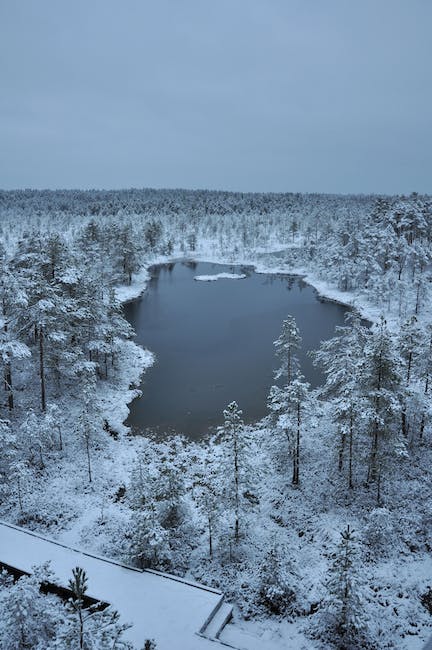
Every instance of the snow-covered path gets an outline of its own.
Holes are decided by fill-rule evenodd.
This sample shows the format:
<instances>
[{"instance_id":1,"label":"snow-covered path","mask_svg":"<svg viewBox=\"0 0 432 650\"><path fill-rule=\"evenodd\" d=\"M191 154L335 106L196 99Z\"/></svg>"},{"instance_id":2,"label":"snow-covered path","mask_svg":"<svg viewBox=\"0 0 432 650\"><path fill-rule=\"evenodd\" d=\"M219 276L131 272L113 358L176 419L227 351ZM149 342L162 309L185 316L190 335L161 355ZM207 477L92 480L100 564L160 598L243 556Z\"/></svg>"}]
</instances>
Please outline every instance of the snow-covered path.
<instances>
[{"instance_id":1,"label":"snow-covered path","mask_svg":"<svg viewBox=\"0 0 432 650\"><path fill-rule=\"evenodd\" d=\"M88 596L110 603L120 614L123 622L128 622L133 624L126 637L141 649L146 638L152 638L156 641L158 650L215 650L215 643L197 634L224 597L220 592L164 574L147 570L143 571L73 549L20 528L0 521L0 562L30 574L33 566L49 561L60 586L66 586L75 566L82 567L88 574Z\"/></svg>"}]
</instances>

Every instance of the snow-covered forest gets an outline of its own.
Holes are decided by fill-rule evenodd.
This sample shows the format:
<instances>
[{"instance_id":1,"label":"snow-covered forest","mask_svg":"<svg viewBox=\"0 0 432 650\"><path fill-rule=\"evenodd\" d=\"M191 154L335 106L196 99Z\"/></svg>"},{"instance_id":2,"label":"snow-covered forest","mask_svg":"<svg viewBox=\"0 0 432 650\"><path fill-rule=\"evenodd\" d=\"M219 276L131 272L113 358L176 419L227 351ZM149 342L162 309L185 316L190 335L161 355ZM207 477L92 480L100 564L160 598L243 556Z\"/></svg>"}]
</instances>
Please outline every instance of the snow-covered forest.
<instances>
[{"instance_id":1,"label":"snow-covered forest","mask_svg":"<svg viewBox=\"0 0 432 650\"><path fill-rule=\"evenodd\" d=\"M223 590L235 605L235 618L244 629L292 648L420 649L432 631L432 423L432 198L415 194L391 197L284 194L249 194L182 190L48 191L0 191L1 331L0 343L4 374L0 429L0 519L55 537L66 543L133 564L186 576ZM242 404L227 403L222 428L198 444L180 436L155 439L130 433L124 423L142 373L153 361L152 353L135 345L132 328L123 316L121 303L144 292L150 265L182 258L253 265L260 271L301 274L327 298L354 306L343 328L311 354L326 376L324 385L311 391L297 360L302 333L288 313L273 348L280 365L268 398L268 416L253 425L243 425ZM43 616L37 592L46 567L14 584L5 574L0 580L0 619L9 623L0 627L0 649L75 647L70 631L81 612L72 602L65 606L52 599ZM112 620L107 638L100 639L92 622L90 648L121 647L121 623ZM10 615L20 598L30 603L26 614L16 609L20 627L11 637Z\"/></svg>"}]
</instances>

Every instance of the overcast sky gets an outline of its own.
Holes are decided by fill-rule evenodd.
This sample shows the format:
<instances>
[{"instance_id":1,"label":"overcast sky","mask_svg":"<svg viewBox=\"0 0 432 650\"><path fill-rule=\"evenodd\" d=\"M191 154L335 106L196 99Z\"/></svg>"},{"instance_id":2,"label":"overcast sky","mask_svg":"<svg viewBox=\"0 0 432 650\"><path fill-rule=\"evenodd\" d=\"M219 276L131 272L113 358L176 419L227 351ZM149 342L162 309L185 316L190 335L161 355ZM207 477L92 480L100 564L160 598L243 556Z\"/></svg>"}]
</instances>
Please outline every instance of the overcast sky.
<instances>
[{"instance_id":1,"label":"overcast sky","mask_svg":"<svg viewBox=\"0 0 432 650\"><path fill-rule=\"evenodd\" d=\"M68 188L173 187L223 189L247 191L366 192L432 192L432 0L0 0L0 188Z\"/></svg>"}]
</instances>

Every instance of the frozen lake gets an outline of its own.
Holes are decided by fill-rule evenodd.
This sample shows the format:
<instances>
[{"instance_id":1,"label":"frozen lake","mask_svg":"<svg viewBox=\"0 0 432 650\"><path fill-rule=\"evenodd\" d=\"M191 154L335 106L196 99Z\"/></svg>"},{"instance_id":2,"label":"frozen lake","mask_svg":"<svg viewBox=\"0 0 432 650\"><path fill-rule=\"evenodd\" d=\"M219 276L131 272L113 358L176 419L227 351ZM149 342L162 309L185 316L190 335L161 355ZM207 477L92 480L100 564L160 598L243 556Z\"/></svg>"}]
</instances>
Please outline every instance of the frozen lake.
<instances>
[{"instance_id":1,"label":"frozen lake","mask_svg":"<svg viewBox=\"0 0 432 650\"><path fill-rule=\"evenodd\" d=\"M312 364L306 352L318 347L321 340L331 338L336 325L343 325L346 307L319 299L315 290L297 277L256 274L249 268L202 263L178 262L173 264L154 267L147 291L140 299L125 305L125 315L136 331L138 342L156 354L156 364L146 372L141 388L144 394L130 405L131 412L127 422L135 430L157 429L162 432L173 431L197 439L223 420L222 411L230 401L237 400L247 423L267 415L266 402L277 364L273 343L280 333L282 321L289 314L295 317L304 342L300 356L302 371L313 387L322 382L322 375ZM196 276L214 275L219 273L246 274L244 279L222 278L211 282L194 280Z\"/></svg>"}]
</instances>

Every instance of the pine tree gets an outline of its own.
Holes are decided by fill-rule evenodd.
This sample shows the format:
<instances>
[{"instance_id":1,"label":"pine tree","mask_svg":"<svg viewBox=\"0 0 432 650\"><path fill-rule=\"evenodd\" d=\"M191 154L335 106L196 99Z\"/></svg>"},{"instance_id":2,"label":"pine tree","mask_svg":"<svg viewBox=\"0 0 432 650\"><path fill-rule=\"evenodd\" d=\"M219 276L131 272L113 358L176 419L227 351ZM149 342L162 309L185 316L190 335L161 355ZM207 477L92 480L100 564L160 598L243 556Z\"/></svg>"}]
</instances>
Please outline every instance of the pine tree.
<instances>
[{"instance_id":1,"label":"pine tree","mask_svg":"<svg viewBox=\"0 0 432 650\"><path fill-rule=\"evenodd\" d=\"M358 648L358 643L365 629L366 619L364 612L361 583L358 576L356 539L349 525L341 534L341 538L328 574L326 585L327 594L321 606L320 623L326 635L333 639L336 634L339 642L338 648Z\"/></svg>"},{"instance_id":2,"label":"pine tree","mask_svg":"<svg viewBox=\"0 0 432 650\"><path fill-rule=\"evenodd\" d=\"M0 500L2 500L10 493L13 482L12 479L15 465L18 459L18 451L16 441L16 436L13 432L9 421L5 420L0 420L0 447L1 451L0 458Z\"/></svg>"},{"instance_id":3,"label":"pine tree","mask_svg":"<svg viewBox=\"0 0 432 650\"><path fill-rule=\"evenodd\" d=\"M336 328L336 336L329 340L322 342L319 350L313 353L314 363L319 365L323 368L326 375L326 380L320 391L320 396L330 400L331 412L338 427L339 438L338 447L338 470L343 471L346 457L348 454L347 471L348 485L350 489L354 487L354 449L355 445L354 432L360 433L362 412L365 407L365 400L359 379L359 374L363 366L363 350L369 335L368 328L362 325L359 317L354 313L347 315L348 326Z\"/></svg>"},{"instance_id":4,"label":"pine tree","mask_svg":"<svg viewBox=\"0 0 432 650\"><path fill-rule=\"evenodd\" d=\"M144 645L143 650L156 650L157 646L154 640L147 639L144 643Z\"/></svg>"},{"instance_id":5,"label":"pine tree","mask_svg":"<svg viewBox=\"0 0 432 650\"><path fill-rule=\"evenodd\" d=\"M377 501L380 502L382 470L385 457L392 448L396 449L401 441L394 429L396 415L400 414L400 388L401 382L400 361L394 341L388 331L385 321L382 317L380 323L371 330L365 346L362 371L360 375L360 381L367 403L367 408L363 414L369 423L370 439L370 449L367 478L368 482L377 482ZM384 449L384 443L388 443L388 448Z\"/></svg>"},{"instance_id":6,"label":"pine tree","mask_svg":"<svg viewBox=\"0 0 432 650\"><path fill-rule=\"evenodd\" d=\"M423 333L416 316L413 316L402 325L399 334L399 345L402 361L404 365L403 371L403 389L401 386L401 425L402 435L406 438L408 438L410 427L410 422L408 406L413 400L413 392L412 388L414 372L417 365L424 337Z\"/></svg>"},{"instance_id":7,"label":"pine tree","mask_svg":"<svg viewBox=\"0 0 432 650\"><path fill-rule=\"evenodd\" d=\"M299 361L297 355L301 345L301 337L294 317L289 316L282 322L282 332L278 338L274 343L276 356L279 358L281 364L275 375L275 379L286 378L286 383L289 385L296 371L299 370Z\"/></svg>"},{"instance_id":8,"label":"pine tree","mask_svg":"<svg viewBox=\"0 0 432 650\"><path fill-rule=\"evenodd\" d=\"M208 447L202 448L200 457L195 462L196 468L193 478L193 497L199 512L205 518L208 536L209 554L211 559L213 556L215 535L217 531L221 512L221 494L222 490L218 480L218 470L217 457L214 452L215 446L212 445Z\"/></svg>"},{"instance_id":9,"label":"pine tree","mask_svg":"<svg viewBox=\"0 0 432 650\"><path fill-rule=\"evenodd\" d=\"M131 625L120 623L119 613L110 606L102 610L98 604L86 608L85 603L88 581L86 573L82 568L76 567L72 572L72 577L69 581L68 586L72 594L66 606L66 616L57 633L57 638L54 647L64 650L133 650L132 644L124 640L124 633Z\"/></svg>"},{"instance_id":10,"label":"pine tree","mask_svg":"<svg viewBox=\"0 0 432 650\"><path fill-rule=\"evenodd\" d=\"M120 253L120 263L123 273L122 281L126 280L127 284L131 285L132 278L132 274L138 272L139 269L142 263L142 255L143 251L139 244L139 240L135 233L132 230L132 223L127 223L119 230L118 245L119 243L118 249Z\"/></svg>"},{"instance_id":11,"label":"pine tree","mask_svg":"<svg viewBox=\"0 0 432 650\"><path fill-rule=\"evenodd\" d=\"M50 452L54 445L51 417L47 417L47 413L36 413L30 409L28 414L19 427L17 435L17 440L20 452L27 460L30 465L37 466L41 470L45 468L45 462L44 457L46 452Z\"/></svg>"},{"instance_id":12,"label":"pine tree","mask_svg":"<svg viewBox=\"0 0 432 650\"><path fill-rule=\"evenodd\" d=\"M171 554L183 555L185 547L189 544L194 533L191 521L189 501L186 497L186 480L188 473L188 460L183 440L179 437L175 437L168 441L156 443L147 441L143 444L137 460L132 469L128 496L131 506L134 511L131 520L133 554L136 560L144 547L143 561L155 563L162 562L166 564L170 561ZM155 559L153 552L149 552L149 521L154 521L159 532L160 548ZM141 530L133 533L134 527Z\"/></svg>"},{"instance_id":13,"label":"pine tree","mask_svg":"<svg viewBox=\"0 0 432 650\"><path fill-rule=\"evenodd\" d=\"M25 460L20 460L17 453L10 464L10 476L16 488L16 491L20 514L23 514L24 510L24 501L25 493L24 491L26 486L29 481L30 475L28 464Z\"/></svg>"},{"instance_id":14,"label":"pine tree","mask_svg":"<svg viewBox=\"0 0 432 650\"><path fill-rule=\"evenodd\" d=\"M420 379L423 384L422 399L423 404L421 410L421 416L419 430L419 437L422 441L426 424L430 416L430 410L428 402L429 398L430 384L432 373L432 328L430 325L426 331L426 336L424 340L423 348L420 365Z\"/></svg>"},{"instance_id":15,"label":"pine tree","mask_svg":"<svg viewBox=\"0 0 432 650\"><path fill-rule=\"evenodd\" d=\"M226 479L225 494L229 504L232 504L234 512L234 538L236 545L239 541L240 537L240 521L242 517L242 495L246 489L246 475L247 461L248 441L242 416L242 412L235 401L232 401L223 412L224 418L224 425L218 429L220 444L224 451L225 464L224 471Z\"/></svg>"},{"instance_id":16,"label":"pine tree","mask_svg":"<svg viewBox=\"0 0 432 650\"><path fill-rule=\"evenodd\" d=\"M38 368L40 387L40 396L41 410L45 412L47 403L46 392L47 350L50 346L63 345L65 338L64 333L59 331L59 327L67 310L61 291L60 285L52 277L52 265L45 251L45 239L41 236L33 236L26 242L21 243L20 251L15 260L15 269L21 276L27 299L25 307L21 308L18 318L18 324L27 330L29 337L37 346Z\"/></svg>"},{"instance_id":17,"label":"pine tree","mask_svg":"<svg viewBox=\"0 0 432 650\"><path fill-rule=\"evenodd\" d=\"M27 306L27 298L18 281L11 271L9 262L7 259L4 248L0 243L0 354L2 359L4 371L4 387L7 397L8 411L12 411L14 407L14 396L12 374L12 365L14 360L22 359L30 357L30 350L20 338L16 332L14 326L14 321L19 310Z\"/></svg>"},{"instance_id":18,"label":"pine tree","mask_svg":"<svg viewBox=\"0 0 432 650\"><path fill-rule=\"evenodd\" d=\"M132 559L136 561L141 568L146 568L150 567L157 568L163 565L167 565L171 558L171 551L169 543L169 534L159 521L155 505L150 503L138 510L132 512L130 523L130 551Z\"/></svg>"},{"instance_id":19,"label":"pine tree","mask_svg":"<svg viewBox=\"0 0 432 650\"><path fill-rule=\"evenodd\" d=\"M84 605L84 597L87 590L87 586L88 580L84 570L78 567L72 570L73 577L69 581L68 586L72 593L72 598L70 602L71 606L77 615L78 621L78 630L79 646L80 650L84 650L84 617L83 613Z\"/></svg>"},{"instance_id":20,"label":"pine tree","mask_svg":"<svg viewBox=\"0 0 432 650\"><path fill-rule=\"evenodd\" d=\"M290 563L286 563L286 555L277 548L273 546L266 554L264 559L259 569L259 586L258 590L260 602L264 605L271 614L285 614L294 608L296 597L296 593L294 584L299 578Z\"/></svg>"},{"instance_id":21,"label":"pine tree","mask_svg":"<svg viewBox=\"0 0 432 650\"><path fill-rule=\"evenodd\" d=\"M305 404L308 398L308 393L310 385L305 380L304 376L298 372L286 389L287 395L287 401L288 407L287 416L291 419L291 423L288 428L292 433L292 450L293 468L292 483L297 486L300 481L300 449L301 429L303 412Z\"/></svg>"},{"instance_id":22,"label":"pine tree","mask_svg":"<svg viewBox=\"0 0 432 650\"><path fill-rule=\"evenodd\" d=\"M282 388L278 386L271 386L268 402L269 408L277 418L276 422L278 427L283 430L288 443L293 465L292 482L296 486L299 482L300 452L300 440L301 422L303 405L307 398L309 385L299 370L299 361L296 353L300 350L301 340L299 331L294 318L290 316L282 323L282 333L274 343L276 355L282 363L275 374L275 379L286 378L286 384Z\"/></svg>"},{"instance_id":23,"label":"pine tree","mask_svg":"<svg viewBox=\"0 0 432 650\"><path fill-rule=\"evenodd\" d=\"M82 364L82 371L78 375L80 379L80 383L82 410L78 421L79 435L84 445L89 483L92 483L92 448L95 436L97 430L94 410L96 381L94 364L90 362L86 362Z\"/></svg>"}]
</instances>

